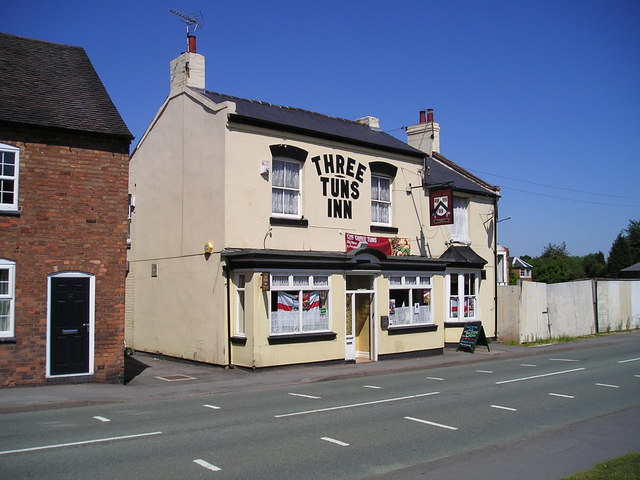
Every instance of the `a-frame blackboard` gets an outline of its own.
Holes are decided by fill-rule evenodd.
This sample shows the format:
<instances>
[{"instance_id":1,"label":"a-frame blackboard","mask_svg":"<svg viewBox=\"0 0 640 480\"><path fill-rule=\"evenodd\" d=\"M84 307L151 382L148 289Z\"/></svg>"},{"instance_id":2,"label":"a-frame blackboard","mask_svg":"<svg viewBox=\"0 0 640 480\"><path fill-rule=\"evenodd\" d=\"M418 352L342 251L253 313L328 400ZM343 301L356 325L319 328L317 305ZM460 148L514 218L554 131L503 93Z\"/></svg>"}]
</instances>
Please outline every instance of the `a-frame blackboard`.
<instances>
[{"instance_id":1,"label":"a-frame blackboard","mask_svg":"<svg viewBox=\"0 0 640 480\"><path fill-rule=\"evenodd\" d=\"M457 351L462 350L473 354L477 345L482 345L487 347L488 351L490 351L487 338L484 331L482 324L478 322L473 324L469 323L464 325L457 350Z\"/></svg>"}]
</instances>

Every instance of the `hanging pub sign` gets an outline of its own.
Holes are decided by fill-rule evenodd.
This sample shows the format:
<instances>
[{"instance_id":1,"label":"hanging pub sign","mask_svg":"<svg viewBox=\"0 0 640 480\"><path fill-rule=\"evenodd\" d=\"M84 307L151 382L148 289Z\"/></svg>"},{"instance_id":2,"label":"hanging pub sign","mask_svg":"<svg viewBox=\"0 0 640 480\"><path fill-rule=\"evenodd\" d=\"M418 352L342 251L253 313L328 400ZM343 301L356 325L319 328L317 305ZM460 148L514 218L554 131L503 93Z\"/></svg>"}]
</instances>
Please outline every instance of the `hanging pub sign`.
<instances>
[{"instance_id":1,"label":"hanging pub sign","mask_svg":"<svg viewBox=\"0 0 640 480\"><path fill-rule=\"evenodd\" d=\"M453 224L453 202L452 191L451 187L446 189L429 190L430 216L430 226L448 225Z\"/></svg>"},{"instance_id":2,"label":"hanging pub sign","mask_svg":"<svg viewBox=\"0 0 640 480\"><path fill-rule=\"evenodd\" d=\"M408 256L411 254L410 241L408 238L398 238L374 237L367 235L362 235L349 233L345 233L346 253L359 248L362 244L366 244L367 248L372 248L380 251L389 256Z\"/></svg>"}]
</instances>

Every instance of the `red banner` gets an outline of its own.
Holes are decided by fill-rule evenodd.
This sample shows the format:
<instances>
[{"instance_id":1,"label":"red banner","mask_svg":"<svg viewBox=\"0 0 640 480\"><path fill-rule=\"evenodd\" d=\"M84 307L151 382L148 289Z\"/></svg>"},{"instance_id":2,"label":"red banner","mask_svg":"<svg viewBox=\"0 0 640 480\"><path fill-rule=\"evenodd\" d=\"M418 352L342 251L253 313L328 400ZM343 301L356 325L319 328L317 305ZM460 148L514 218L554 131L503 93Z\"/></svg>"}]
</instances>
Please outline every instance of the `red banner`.
<instances>
[{"instance_id":1,"label":"red banner","mask_svg":"<svg viewBox=\"0 0 640 480\"><path fill-rule=\"evenodd\" d=\"M430 214L430 226L448 225L453 224L453 206L452 189L429 190Z\"/></svg>"},{"instance_id":2,"label":"red banner","mask_svg":"<svg viewBox=\"0 0 640 480\"><path fill-rule=\"evenodd\" d=\"M410 256L410 243L409 239L403 238L398 238L374 237L366 235L362 235L347 233L345 235L346 251L348 252L359 248L361 244L365 244L367 248L371 248L379 250L388 256Z\"/></svg>"}]
</instances>

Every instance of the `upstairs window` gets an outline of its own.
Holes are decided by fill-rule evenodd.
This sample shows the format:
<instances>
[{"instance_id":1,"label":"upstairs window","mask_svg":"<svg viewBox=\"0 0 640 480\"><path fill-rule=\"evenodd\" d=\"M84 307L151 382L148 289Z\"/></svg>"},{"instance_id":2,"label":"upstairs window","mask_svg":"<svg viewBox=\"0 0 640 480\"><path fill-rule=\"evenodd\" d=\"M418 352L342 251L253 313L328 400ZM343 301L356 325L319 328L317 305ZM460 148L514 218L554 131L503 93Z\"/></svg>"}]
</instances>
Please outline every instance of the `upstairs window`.
<instances>
[{"instance_id":1,"label":"upstairs window","mask_svg":"<svg viewBox=\"0 0 640 480\"><path fill-rule=\"evenodd\" d=\"M8 260L0 259L0 337L14 337L14 332L15 285L15 263Z\"/></svg>"},{"instance_id":2,"label":"upstairs window","mask_svg":"<svg viewBox=\"0 0 640 480\"><path fill-rule=\"evenodd\" d=\"M466 244L470 243L467 227L468 223L468 199L463 197L453 197L453 204L454 222L451 226L451 240L457 242L466 243Z\"/></svg>"},{"instance_id":3,"label":"upstairs window","mask_svg":"<svg viewBox=\"0 0 640 480\"><path fill-rule=\"evenodd\" d=\"M18 211L18 179L19 157L19 149L10 145L0 144L0 211Z\"/></svg>"},{"instance_id":4,"label":"upstairs window","mask_svg":"<svg viewBox=\"0 0 640 480\"><path fill-rule=\"evenodd\" d=\"M391 225L391 178L383 176L373 175L371 177L371 220L372 224L381 225Z\"/></svg>"},{"instance_id":5,"label":"upstairs window","mask_svg":"<svg viewBox=\"0 0 640 480\"><path fill-rule=\"evenodd\" d=\"M279 216L288 216L300 218L301 214L301 163L297 161L279 157L275 157L272 162L272 214Z\"/></svg>"}]
</instances>

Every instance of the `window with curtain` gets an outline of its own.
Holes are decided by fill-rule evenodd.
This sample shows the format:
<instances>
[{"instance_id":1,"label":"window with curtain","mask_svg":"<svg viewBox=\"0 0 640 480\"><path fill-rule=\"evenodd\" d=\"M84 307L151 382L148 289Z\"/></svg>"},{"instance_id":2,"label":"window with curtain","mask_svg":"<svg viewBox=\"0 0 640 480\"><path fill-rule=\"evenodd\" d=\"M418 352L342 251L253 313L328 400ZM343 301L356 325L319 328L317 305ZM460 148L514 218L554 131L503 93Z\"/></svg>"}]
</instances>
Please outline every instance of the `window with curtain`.
<instances>
[{"instance_id":1,"label":"window with curtain","mask_svg":"<svg viewBox=\"0 0 640 480\"><path fill-rule=\"evenodd\" d=\"M451 226L451 239L454 241L466 243L470 243L467 227L468 221L468 199L463 197L453 197L453 206L454 222Z\"/></svg>"},{"instance_id":2,"label":"window with curtain","mask_svg":"<svg viewBox=\"0 0 640 480\"><path fill-rule=\"evenodd\" d=\"M329 306L329 277L325 275L271 275L271 322L270 333L276 335L328 331L330 327Z\"/></svg>"},{"instance_id":3,"label":"window with curtain","mask_svg":"<svg viewBox=\"0 0 640 480\"><path fill-rule=\"evenodd\" d=\"M449 295L449 302L448 315L450 320L461 322L475 320L477 316L477 303L478 275L475 273L454 273L448 275L449 281L448 285Z\"/></svg>"},{"instance_id":4,"label":"window with curtain","mask_svg":"<svg viewBox=\"0 0 640 480\"><path fill-rule=\"evenodd\" d=\"M18 211L18 179L19 157L19 148L0 143L0 211Z\"/></svg>"},{"instance_id":5,"label":"window with curtain","mask_svg":"<svg viewBox=\"0 0 640 480\"><path fill-rule=\"evenodd\" d=\"M245 308L245 283L246 279L245 274L240 274L236 276L236 313L235 330L234 334L237 336L244 337L246 333Z\"/></svg>"},{"instance_id":6,"label":"window with curtain","mask_svg":"<svg viewBox=\"0 0 640 480\"><path fill-rule=\"evenodd\" d=\"M396 326L408 326L429 324L433 323L431 315L431 277L422 275L389 276L389 327Z\"/></svg>"},{"instance_id":7,"label":"window with curtain","mask_svg":"<svg viewBox=\"0 0 640 480\"><path fill-rule=\"evenodd\" d=\"M391 179L388 177L373 175L371 177L371 221L373 224L386 225L391 225Z\"/></svg>"},{"instance_id":8,"label":"window with curtain","mask_svg":"<svg viewBox=\"0 0 640 480\"><path fill-rule=\"evenodd\" d=\"M14 337L14 313L15 291L15 263L11 261L0 259L0 337Z\"/></svg>"},{"instance_id":9,"label":"window with curtain","mask_svg":"<svg viewBox=\"0 0 640 480\"><path fill-rule=\"evenodd\" d=\"M301 163L297 161L283 158L274 158L272 162L272 214L282 216L301 217Z\"/></svg>"}]
</instances>

